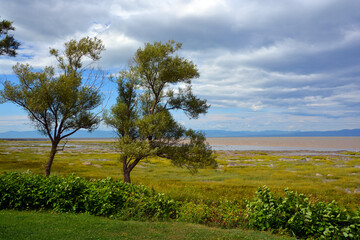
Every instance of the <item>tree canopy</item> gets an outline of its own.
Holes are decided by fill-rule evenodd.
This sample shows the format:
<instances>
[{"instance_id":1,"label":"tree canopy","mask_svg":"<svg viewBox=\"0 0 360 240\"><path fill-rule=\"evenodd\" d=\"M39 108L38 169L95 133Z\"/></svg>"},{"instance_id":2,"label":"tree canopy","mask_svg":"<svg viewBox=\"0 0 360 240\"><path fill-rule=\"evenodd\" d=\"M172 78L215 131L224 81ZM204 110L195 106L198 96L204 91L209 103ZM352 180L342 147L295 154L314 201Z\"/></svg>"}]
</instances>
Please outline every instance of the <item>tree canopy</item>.
<instances>
[{"instance_id":1,"label":"tree canopy","mask_svg":"<svg viewBox=\"0 0 360 240\"><path fill-rule=\"evenodd\" d=\"M3 88L0 92L1 102L8 101L20 106L28 113L29 118L37 129L51 140L52 146L48 162L45 168L45 175L49 176L52 163L58 148L60 141L81 129L94 130L100 121L100 117L92 111L102 103L102 96L97 82L102 80L102 76L95 70L83 65L84 58L89 58L92 62L100 59L100 53L105 49L100 39L87 37L78 41L72 40L66 43L64 52L60 54L59 50L51 49L49 53L56 58L59 64L60 75L55 73L55 67L46 67L39 71L35 71L29 64L16 64L13 68L14 72L19 80L18 84L8 81L3 82Z\"/></svg>"},{"instance_id":2,"label":"tree canopy","mask_svg":"<svg viewBox=\"0 0 360 240\"><path fill-rule=\"evenodd\" d=\"M20 43L15 40L13 36L14 35L9 34L9 31L14 31L15 29L13 26L11 21L6 20L2 20L1 22L0 20L0 55L3 55L16 56L17 52L16 51L20 45Z\"/></svg>"},{"instance_id":3,"label":"tree canopy","mask_svg":"<svg viewBox=\"0 0 360 240\"><path fill-rule=\"evenodd\" d=\"M200 76L195 64L191 61L173 54L181 48L181 44L174 41L168 41L167 43L155 42L154 44L146 43L144 47L137 50L127 71L121 71L116 79L118 86L118 95L116 104L104 116L105 123L115 129L119 138L118 146L120 154L120 159L123 165L124 181L130 182L130 173L137 164L143 159L150 156L157 156L170 159L174 165L188 168L193 173L200 167L217 165L211 149L202 133L186 129L173 118L172 111L181 110L190 118L198 118L200 114L205 114L210 106L203 100L192 94L191 80Z\"/></svg>"}]
</instances>

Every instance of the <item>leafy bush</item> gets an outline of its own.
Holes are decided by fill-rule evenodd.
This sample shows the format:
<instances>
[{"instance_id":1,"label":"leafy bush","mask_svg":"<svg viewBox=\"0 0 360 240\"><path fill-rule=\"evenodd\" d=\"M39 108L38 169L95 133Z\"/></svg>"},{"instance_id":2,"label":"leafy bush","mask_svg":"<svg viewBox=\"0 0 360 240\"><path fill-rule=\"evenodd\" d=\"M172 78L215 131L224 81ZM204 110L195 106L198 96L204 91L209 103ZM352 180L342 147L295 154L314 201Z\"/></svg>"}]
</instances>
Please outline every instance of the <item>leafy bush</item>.
<instances>
[{"instance_id":1,"label":"leafy bush","mask_svg":"<svg viewBox=\"0 0 360 240\"><path fill-rule=\"evenodd\" d=\"M191 202L183 204L180 208L178 217L179 221L204 224L211 226L215 226L225 228L232 228L237 227L243 224L244 217L243 219L242 211L239 205L227 200L223 200L218 203L213 203L212 205L208 205L204 203L195 203Z\"/></svg>"},{"instance_id":2,"label":"leafy bush","mask_svg":"<svg viewBox=\"0 0 360 240\"><path fill-rule=\"evenodd\" d=\"M240 206L240 205L227 200L222 200L219 204L214 210L212 215L211 222L215 223L215 226L220 226L224 228L232 228L244 225L244 218L243 211Z\"/></svg>"},{"instance_id":3,"label":"leafy bush","mask_svg":"<svg viewBox=\"0 0 360 240\"><path fill-rule=\"evenodd\" d=\"M180 203L175 201L167 196L161 193L155 193L155 191L149 191L146 187L142 186L147 191L139 192L140 191L135 192L135 191L128 195L123 209L120 215L121 215L123 219L141 219L145 218L166 219L175 219L177 216L177 210Z\"/></svg>"},{"instance_id":4,"label":"leafy bush","mask_svg":"<svg viewBox=\"0 0 360 240\"><path fill-rule=\"evenodd\" d=\"M72 175L65 177L50 176L46 178L45 176L28 173L23 174L17 173L7 173L0 176L0 209L16 209L21 210L30 209L35 210L44 209L48 209L60 212L86 212L93 215L110 216L116 216L121 218L152 219L175 218L177 214L176 210L178 203L166 196L158 193L143 186L137 186L114 180L110 178L99 180L88 180Z\"/></svg>"},{"instance_id":5,"label":"leafy bush","mask_svg":"<svg viewBox=\"0 0 360 240\"><path fill-rule=\"evenodd\" d=\"M269 230L277 232L286 231L298 237L311 237L329 239L356 239L360 234L360 210L352 211L348 209L343 209L334 201L330 203L319 202L313 203L304 195L295 193L285 188L286 197L274 197L267 186L262 187L264 188L259 188L253 201L247 201L247 217L250 227L261 230Z\"/></svg>"},{"instance_id":6,"label":"leafy bush","mask_svg":"<svg viewBox=\"0 0 360 240\"><path fill-rule=\"evenodd\" d=\"M203 224L209 222L210 217L211 209L207 204L201 203L187 202L189 203L184 203L181 207L179 211L179 218L178 216L179 221Z\"/></svg>"}]
</instances>

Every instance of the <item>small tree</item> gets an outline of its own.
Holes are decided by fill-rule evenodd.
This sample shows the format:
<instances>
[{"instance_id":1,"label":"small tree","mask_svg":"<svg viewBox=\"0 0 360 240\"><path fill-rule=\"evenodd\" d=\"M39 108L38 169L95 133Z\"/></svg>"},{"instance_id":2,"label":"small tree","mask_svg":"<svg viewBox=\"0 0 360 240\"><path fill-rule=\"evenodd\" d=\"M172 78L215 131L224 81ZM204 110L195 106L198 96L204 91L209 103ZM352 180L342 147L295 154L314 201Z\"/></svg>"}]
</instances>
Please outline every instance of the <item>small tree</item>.
<instances>
[{"instance_id":1,"label":"small tree","mask_svg":"<svg viewBox=\"0 0 360 240\"><path fill-rule=\"evenodd\" d=\"M0 55L3 55L16 56L16 51L20 45L20 43L15 40L13 36L8 33L9 31L13 31L16 29L12 26L12 22L6 20L2 20L0 23Z\"/></svg>"},{"instance_id":2,"label":"small tree","mask_svg":"<svg viewBox=\"0 0 360 240\"><path fill-rule=\"evenodd\" d=\"M30 119L37 129L51 140L52 145L49 158L45 168L45 176L49 176L52 164L59 145L60 141L81 129L86 129L90 131L96 128L100 120L97 115L91 112L99 106L102 100L99 87L96 87L96 82L103 79L96 70L84 67L82 62L85 57L89 57L92 61L96 61L100 59L100 54L104 47L101 41L96 38L92 39L88 37L79 41L73 40L65 43L65 51L60 55L58 50L51 49L50 54L56 57L59 64L60 74L56 75L53 67L45 67L43 70L36 72L27 64L16 64L13 69L18 78L20 83L16 84L9 81L3 82L3 90L0 91L0 95L2 102L8 101L20 106L27 112ZM87 76L84 77L85 70Z\"/></svg>"},{"instance_id":3,"label":"small tree","mask_svg":"<svg viewBox=\"0 0 360 240\"><path fill-rule=\"evenodd\" d=\"M133 58L133 63L127 71L122 71L117 79L118 89L118 96L116 104L104 116L105 123L115 129L119 138L120 160L123 166L124 181L130 183L130 173L141 160L150 156L157 156L170 159L174 165L187 168L194 173L198 168L211 165L216 167L216 162L212 154L211 148L206 144L204 135L199 132L188 130L175 121L171 114L172 110L182 110L190 118L197 118L201 114L205 114L210 106L206 104L206 100L202 100L193 95L191 88L191 79L199 77L198 68L190 61L173 54L180 48L182 44L170 41L165 44L158 42L151 44L147 43L143 49L139 48ZM178 86L178 91L173 90L173 86Z\"/></svg>"}]
</instances>

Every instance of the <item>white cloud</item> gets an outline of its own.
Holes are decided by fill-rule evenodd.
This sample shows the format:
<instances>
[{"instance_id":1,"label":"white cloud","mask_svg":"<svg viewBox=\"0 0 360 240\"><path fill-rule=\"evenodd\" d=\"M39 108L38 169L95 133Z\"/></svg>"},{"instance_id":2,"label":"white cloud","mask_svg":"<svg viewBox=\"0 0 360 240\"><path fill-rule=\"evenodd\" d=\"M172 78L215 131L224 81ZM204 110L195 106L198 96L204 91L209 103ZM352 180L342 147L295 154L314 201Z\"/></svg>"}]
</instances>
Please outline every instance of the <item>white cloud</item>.
<instances>
[{"instance_id":1,"label":"white cloud","mask_svg":"<svg viewBox=\"0 0 360 240\"><path fill-rule=\"evenodd\" d=\"M108 68L115 68L122 69L128 66L128 62L138 48L144 44L133 38L129 37L122 33L112 29L112 26L110 26L107 31L105 31L98 36L102 39L106 49L103 53L101 63L103 67Z\"/></svg>"},{"instance_id":2,"label":"white cloud","mask_svg":"<svg viewBox=\"0 0 360 240\"><path fill-rule=\"evenodd\" d=\"M9 116L0 116L0 132L13 131L19 131L30 130L31 128L31 123L27 117L28 116L22 115L11 115Z\"/></svg>"},{"instance_id":3,"label":"white cloud","mask_svg":"<svg viewBox=\"0 0 360 240\"><path fill-rule=\"evenodd\" d=\"M170 10L174 10L174 6L177 10L176 15L181 18L192 17L203 17L208 16L219 15L219 12L223 14L229 12L228 5L227 7L226 1L218 0L193 0L186 2L182 1L178 1L172 6L168 6L167 9Z\"/></svg>"}]
</instances>

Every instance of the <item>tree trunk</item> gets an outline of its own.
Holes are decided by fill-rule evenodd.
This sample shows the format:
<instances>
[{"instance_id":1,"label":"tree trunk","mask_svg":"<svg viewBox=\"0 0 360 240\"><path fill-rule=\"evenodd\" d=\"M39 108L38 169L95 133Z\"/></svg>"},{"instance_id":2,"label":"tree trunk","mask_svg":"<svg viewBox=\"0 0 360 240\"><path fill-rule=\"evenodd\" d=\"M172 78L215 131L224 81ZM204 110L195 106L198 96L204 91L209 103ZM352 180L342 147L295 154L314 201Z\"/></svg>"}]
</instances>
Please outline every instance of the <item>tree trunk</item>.
<instances>
[{"instance_id":1,"label":"tree trunk","mask_svg":"<svg viewBox=\"0 0 360 240\"><path fill-rule=\"evenodd\" d=\"M131 183L130 174L131 170L127 165L127 158L126 156L122 156L123 168L124 182L129 183Z\"/></svg>"},{"instance_id":2,"label":"tree trunk","mask_svg":"<svg viewBox=\"0 0 360 240\"><path fill-rule=\"evenodd\" d=\"M123 168L124 182L129 183L131 183L130 176L130 174L134 167L138 164L140 160L144 158L145 157L141 157L134 159L132 163L128 163L128 157L126 156L122 156Z\"/></svg>"},{"instance_id":3,"label":"tree trunk","mask_svg":"<svg viewBox=\"0 0 360 240\"><path fill-rule=\"evenodd\" d=\"M130 175L130 171L125 171L124 169L124 182L129 183L131 183Z\"/></svg>"},{"instance_id":4,"label":"tree trunk","mask_svg":"<svg viewBox=\"0 0 360 240\"><path fill-rule=\"evenodd\" d=\"M52 145L48 161L47 165L45 167L45 177L48 177L50 174L52 164L57 150L57 146L58 144L57 142L53 142Z\"/></svg>"}]
</instances>

